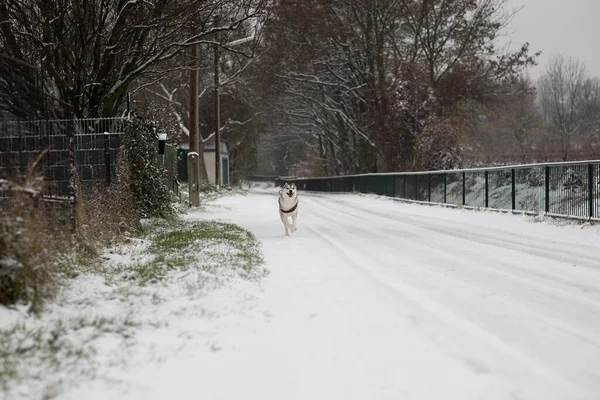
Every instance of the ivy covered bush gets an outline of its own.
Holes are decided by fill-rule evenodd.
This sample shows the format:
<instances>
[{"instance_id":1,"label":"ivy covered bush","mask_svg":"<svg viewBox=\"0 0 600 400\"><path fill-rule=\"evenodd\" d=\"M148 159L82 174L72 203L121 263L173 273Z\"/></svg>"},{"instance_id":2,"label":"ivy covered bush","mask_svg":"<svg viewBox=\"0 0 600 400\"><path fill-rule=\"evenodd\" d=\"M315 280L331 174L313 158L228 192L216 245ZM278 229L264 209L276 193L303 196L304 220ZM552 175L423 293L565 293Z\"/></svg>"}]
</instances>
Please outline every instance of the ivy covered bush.
<instances>
[{"instance_id":1,"label":"ivy covered bush","mask_svg":"<svg viewBox=\"0 0 600 400\"><path fill-rule=\"evenodd\" d=\"M158 137L158 127L151 121L137 118L128 122L125 131L124 139L122 145L130 172L131 189L135 199L136 206L143 217L157 217L164 218L172 215L174 211L171 202L169 190L166 183L166 175L163 169L159 164L157 143Z\"/></svg>"}]
</instances>

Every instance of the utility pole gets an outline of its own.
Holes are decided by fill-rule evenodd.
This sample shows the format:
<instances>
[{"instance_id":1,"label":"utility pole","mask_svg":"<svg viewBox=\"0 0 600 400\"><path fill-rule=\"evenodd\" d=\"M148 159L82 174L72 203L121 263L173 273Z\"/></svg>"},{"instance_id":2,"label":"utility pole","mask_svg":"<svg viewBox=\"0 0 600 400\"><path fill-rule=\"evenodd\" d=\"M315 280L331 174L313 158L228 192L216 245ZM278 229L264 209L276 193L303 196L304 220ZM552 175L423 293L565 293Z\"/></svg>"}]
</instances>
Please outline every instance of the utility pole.
<instances>
[{"instance_id":1,"label":"utility pole","mask_svg":"<svg viewBox=\"0 0 600 400\"><path fill-rule=\"evenodd\" d=\"M190 57L192 61L192 65L190 71L189 83L190 87L190 107L189 114L190 118L189 137L190 142L189 145L190 152L199 152L199 141L198 130L199 124L198 101L198 85L199 81L198 72L198 44L194 44L190 46Z\"/></svg>"},{"instance_id":2,"label":"utility pole","mask_svg":"<svg viewBox=\"0 0 600 400\"><path fill-rule=\"evenodd\" d=\"M218 32L216 34L216 42L214 46L214 81L215 103L215 182L217 189L220 187L221 181L221 161L220 128L220 87L219 72L220 50L219 43L220 36ZM219 23L219 16L215 14L214 21L214 27L218 27Z\"/></svg>"},{"instance_id":3,"label":"utility pole","mask_svg":"<svg viewBox=\"0 0 600 400\"><path fill-rule=\"evenodd\" d=\"M190 73L190 86L189 137L188 172L188 183L190 202L193 206L199 206L199 201L199 134L198 130L199 124L198 101L198 84L199 80L198 73L198 44L191 44L190 49L191 64ZM197 28L196 21L194 18L193 34L197 34Z\"/></svg>"}]
</instances>

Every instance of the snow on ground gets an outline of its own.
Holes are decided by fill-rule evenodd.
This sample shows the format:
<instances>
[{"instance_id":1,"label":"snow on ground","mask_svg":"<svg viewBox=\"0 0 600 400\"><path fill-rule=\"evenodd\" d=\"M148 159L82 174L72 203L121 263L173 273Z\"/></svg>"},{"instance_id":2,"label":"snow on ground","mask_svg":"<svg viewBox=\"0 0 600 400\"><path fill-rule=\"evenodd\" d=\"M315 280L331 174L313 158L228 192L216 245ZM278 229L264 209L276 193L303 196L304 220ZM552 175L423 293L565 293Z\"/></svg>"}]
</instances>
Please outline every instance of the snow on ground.
<instances>
[{"instance_id":1,"label":"snow on ground","mask_svg":"<svg viewBox=\"0 0 600 400\"><path fill-rule=\"evenodd\" d=\"M600 399L600 227L535 221L529 217L442 208L403 203L371 196L301 193L297 233L285 238L277 210L276 189L253 189L250 194L228 196L188 214L188 220L218 219L248 228L261 241L269 276L260 281L234 280L226 287L199 295L182 290L184 277L172 275L160 293L170 300L153 302L151 297L140 293L133 308L102 296L99 283L82 282L72 291L85 305L74 310L75 301L69 304L71 313L95 313L112 306L112 316L134 311L140 325L135 342L111 352L110 342L97 351L108 360L101 361L96 378L65 390L56 398L65 399L337 399L541 399ZM112 359L127 358L122 362L108 362Z\"/></svg>"},{"instance_id":2,"label":"snow on ground","mask_svg":"<svg viewBox=\"0 0 600 400\"><path fill-rule=\"evenodd\" d=\"M192 254L187 247L179 251L187 257L194 256L194 260L188 268L172 268L162 279L145 281L136 275L138 266L156 267L151 261L158 256L151 253L149 240L131 238L129 242L115 247L103 255L105 262L98 272L81 274L71 282L56 301L48 306L39 320L27 313L23 306L13 310L0 307L0 399L78 399L101 398L126 399L148 391L147 384L137 385L129 376L150 365L160 366L165 360L184 356L188 352L195 354L209 354L219 350L219 332L230 323L228 319L232 313L236 322L256 312L255 304L259 291L258 282L264 271L263 266L242 274L232 266L240 254L240 250L224 241L211 240L210 246L198 245ZM3 388L4 377L17 371L18 378L7 388ZM166 262L177 262L177 258L167 253L160 253ZM218 265L215 270L214 262L223 260L232 265ZM7 357L7 353L16 349L19 353Z\"/></svg>"}]
</instances>

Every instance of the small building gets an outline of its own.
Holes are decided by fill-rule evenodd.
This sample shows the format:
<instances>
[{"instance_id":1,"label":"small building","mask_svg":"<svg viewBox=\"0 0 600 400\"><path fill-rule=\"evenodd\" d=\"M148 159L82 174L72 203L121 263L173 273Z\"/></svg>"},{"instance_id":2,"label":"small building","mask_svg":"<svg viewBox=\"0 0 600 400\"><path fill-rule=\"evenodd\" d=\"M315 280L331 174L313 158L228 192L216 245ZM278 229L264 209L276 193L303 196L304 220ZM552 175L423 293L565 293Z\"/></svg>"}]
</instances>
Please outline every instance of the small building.
<instances>
[{"instance_id":1,"label":"small building","mask_svg":"<svg viewBox=\"0 0 600 400\"><path fill-rule=\"evenodd\" d=\"M215 185L215 148L214 141L205 144L204 151L204 160L209 183ZM187 156L189 152L189 146L186 142L179 145L178 152L179 161L178 176L178 180L181 182L187 182L188 178L187 167ZM222 173L221 177L223 185L229 185L230 179L229 147L226 141L221 140L221 169Z\"/></svg>"},{"instance_id":2,"label":"small building","mask_svg":"<svg viewBox=\"0 0 600 400\"><path fill-rule=\"evenodd\" d=\"M208 177L209 183L215 185L215 146L214 142L205 144L204 151L204 160ZM220 144L221 146L221 179L223 185L229 185L229 154L230 156L228 144L226 141L221 140Z\"/></svg>"}]
</instances>

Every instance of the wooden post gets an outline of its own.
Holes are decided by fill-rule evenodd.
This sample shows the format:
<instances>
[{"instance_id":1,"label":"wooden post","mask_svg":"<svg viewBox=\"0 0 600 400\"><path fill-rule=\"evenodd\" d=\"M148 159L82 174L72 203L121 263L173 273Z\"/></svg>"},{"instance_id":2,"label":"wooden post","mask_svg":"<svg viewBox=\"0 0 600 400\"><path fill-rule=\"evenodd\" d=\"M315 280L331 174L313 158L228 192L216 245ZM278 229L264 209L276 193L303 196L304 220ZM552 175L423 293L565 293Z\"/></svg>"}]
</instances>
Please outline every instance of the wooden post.
<instances>
[{"instance_id":1,"label":"wooden post","mask_svg":"<svg viewBox=\"0 0 600 400\"><path fill-rule=\"evenodd\" d=\"M189 148L190 152L199 152L198 128L199 124L198 101L198 44L190 45L190 56L192 59L192 66L190 70L190 108L189 113L190 117L189 136L190 143L189 144Z\"/></svg>"},{"instance_id":2,"label":"wooden post","mask_svg":"<svg viewBox=\"0 0 600 400\"><path fill-rule=\"evenodd\" d=\"M190 104L189 115L189 152L192 153L199 154L199 134L198 130L199 124L198 101L198 83L199 79L198 74L198 45L193 43L190 47L190 56L192 60L189 79L190 86L189 99ZM196 206L193 194L194 190L193 187L194 183L192 179L193 176L198 177L199 171L193 169L198 167L197 159L194 168L190 162L191 160L188 154L188 185L191 204ZM199 193L196 193L197 200L199 203ZM196 32L196 28L194 24L194 33ZM196 182L196 191L198 190L197 186L198 182Z\"/></svg>"},{"instance_id":3,"label":"wooden post","mask_svg":"<svg viewBox=\"0 0 600 400\"><path fill-rule=\"evenodd\" d=\"M221 145L220 136L220 91L219 69L220 49L218 44L214 44L214 83L215 105L215 184L218 190L221 183L221 158L220 143ZM219 22L219 16L217 15L214 19L214 26L218 28ZM220 41L218 32L216 35L216 42Z\"/></svg>"}]
</instances>

